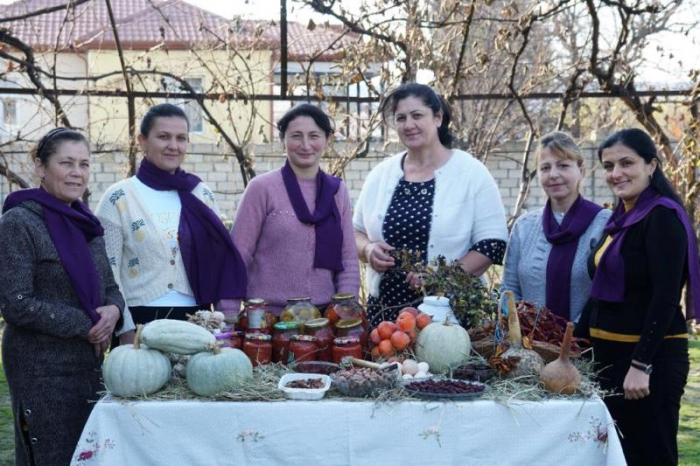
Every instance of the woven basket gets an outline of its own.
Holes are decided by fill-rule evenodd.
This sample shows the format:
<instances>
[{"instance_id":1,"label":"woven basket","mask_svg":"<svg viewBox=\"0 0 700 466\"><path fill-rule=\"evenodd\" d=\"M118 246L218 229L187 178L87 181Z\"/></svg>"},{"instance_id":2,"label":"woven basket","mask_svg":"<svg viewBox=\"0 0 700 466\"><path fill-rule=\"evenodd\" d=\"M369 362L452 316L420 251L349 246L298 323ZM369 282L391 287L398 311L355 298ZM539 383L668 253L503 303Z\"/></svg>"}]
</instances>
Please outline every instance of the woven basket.
<instances>
[{"instance_id":1,"label":"woven basket","mask_svg":"<svg viewBox=\"0 0 700 466\"><path fill-rule=\"evenodd\" d=\"M555 345L534 340L533 344L533 348L543 359L547 363L555 360L559 357L560 351L560 347ZM495 350L493 337L488 337L478 340L472 341L472 349L487 360L493 355ZM580 356L580 352L572 350L570 353L570 358L576 358Z\"/></svg>"}]
</instances>

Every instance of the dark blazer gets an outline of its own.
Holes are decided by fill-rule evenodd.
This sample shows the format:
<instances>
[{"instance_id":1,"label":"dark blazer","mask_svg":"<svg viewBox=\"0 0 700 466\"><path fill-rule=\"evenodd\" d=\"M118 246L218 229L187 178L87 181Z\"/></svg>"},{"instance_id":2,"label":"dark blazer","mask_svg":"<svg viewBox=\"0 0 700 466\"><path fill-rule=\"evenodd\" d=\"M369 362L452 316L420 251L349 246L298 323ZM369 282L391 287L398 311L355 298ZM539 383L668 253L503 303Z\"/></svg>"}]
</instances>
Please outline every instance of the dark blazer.
<instances>
[{"instance_id":1,"label":"dark blazer","mask_svg":"<svg viewBox=\"0 0 700 466\"><path fill-rule=\"evenodd\" d=\"M687 261L687 242L685 229L673 210L657 205L643 220L629 228L621 248L625 269L625 284L624 301L620 303L592 300L583 313L581 321L590 327L619 334L641 336L640 341L634 344L631 357L643 363L651 364L658 350L664 346L687 345L686 341L663 338L667 336L685 334L687 330L680 304L683 286L688 278ZM595 271L594 257L604 242L605 237L590 255L588 265L592 277ZM577 328L577 334L586 334Z\"/></svg>"},{"instance_id":2,"label":"dark blazer","mask_svg":"<svg viewBox=\"0 0 700 466\"><path fill-rule=\"evenodd\" d=\"M2 344L2 358L10 392L14 417L16 465L30 464L58 466L68 464L92 408L88 400L96 400L101 387L101 359L94 355L93 345L85 339L93 324L83 309L61 262L45 223L40 205L28 200L0 217L0 311L6 323ZM114 304L123 310L124 302L112 274L102 237L96 237L89 244L99 277L101 302L105 305Z\"/></svg>"}]
</instances>

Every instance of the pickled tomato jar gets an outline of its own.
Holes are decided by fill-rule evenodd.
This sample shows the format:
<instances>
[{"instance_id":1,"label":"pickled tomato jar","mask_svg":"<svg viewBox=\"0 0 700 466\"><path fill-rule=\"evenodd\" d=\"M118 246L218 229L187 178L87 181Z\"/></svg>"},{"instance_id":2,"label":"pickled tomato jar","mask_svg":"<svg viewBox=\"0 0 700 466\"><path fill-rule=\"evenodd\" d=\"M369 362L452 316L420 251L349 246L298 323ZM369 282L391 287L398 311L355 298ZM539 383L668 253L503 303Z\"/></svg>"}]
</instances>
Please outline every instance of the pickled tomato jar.
<instances>
[{"instance_id":1,"label":"pickled tomato jar","mask_svg":"<svg viewBox=\"0 0 700 466\"><path fill-rule=\"evenodd\" d=\"M293 336L300 334L299 327L299 323L295 321L290 321L288 322L279 322L275 324L273 332L273 351L272 358L273 362L287 363L289 351L289 345Z\"/></svg>"},{"instance_id":2,"label":"pickled tomato jar","mask_svg":"<svg viewBox=\"0 0 700 466\"><path fill-rule=\"evenodd\" d=\"M253 366L268 364L271 362L272 354L272 337L269 335L254 333L250 333L245 335L245 341L243 346L243 350L250 360Z\"/></svg>"},{"instance_id":3,"label":"pickled tomato jar","mask_svg":"<svg viewBox=\"0 0 700 466\"><path fill-rule=\"evenodd\" d=\"M332 327L340 320L347 319L362 319L365 330L368 328L366 313L365 309L359 304L352 293L339 293L332 295L332 301L327 307L325 311L325 317L329 319Z\"/></svg>"},{"instance_id":4,"label":"pickled tomato jar","mask_svg":"<svg viewBox=\"0 0 700 466\"><path fill-rule=\"evenodd\" d=\"M335 336L327 318L320 318L307 321L305 327L305 334L316 337L318 344L318 352L315 360L330 362L332 359L332 347Z\"/></svg>"},{"instance_id":5,"label":"pickled tomato jar","mask_svg":"<svg viewBox=\"0 0 700 466\"><path fill-rule=\"evenodd\" d=\"M360 318L354 319L345 319L341 320L336 323L336 336L340 338L343 337L351 337L359 339L361 345L363 349L367 348L367 333Z\"/></svg>"},{"instance_id":6,"label":"pickled tomato jar","mask_svg":"<svg viewBox=\"0 0 700 466\"><path fill-rule=\"evenodd\" d=\"M358 338L347 337L343 338L338 338L334 340L332 351L333 362L339 365L344 357L353 357L358 359L362 359L362 349L360 341Z\"/></svg>"},{"instance_id":7,"label":"pickled tomato jar","mask_svg":"<svg viewBox=\"0 0 700 466\"><path fill-rule=\"evenodd\" d=\"M294 335L290 339L288 364L306 361L316 361L316 359L318 348L318 342L315 337L307 335Z\"/></svg>"}]
</instances>

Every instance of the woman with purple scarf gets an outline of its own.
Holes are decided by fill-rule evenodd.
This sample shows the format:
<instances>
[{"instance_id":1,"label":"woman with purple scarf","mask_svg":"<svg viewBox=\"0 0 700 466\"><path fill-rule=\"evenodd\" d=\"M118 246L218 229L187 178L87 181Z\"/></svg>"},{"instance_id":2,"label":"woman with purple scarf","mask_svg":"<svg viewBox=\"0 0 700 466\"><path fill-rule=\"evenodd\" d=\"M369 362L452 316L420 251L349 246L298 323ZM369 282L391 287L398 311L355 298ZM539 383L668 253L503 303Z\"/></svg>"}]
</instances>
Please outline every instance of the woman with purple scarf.
<instances>
[{"instance_id":1,"label":"woman with purple scarf","mask_svg":"<svg viewBox=\"0 0 700 466\"><path fill-rule=\"evenodd\" d=\"M189 123L183 109L170 104L160 104L150 108L142 120L138 140L144 156L135 176L117 183L106 190L95 212L104 226L107 251L116 278L128 306L124 325L120 330L122 343L132 341L134 325L164 318L186 320L186 315L218 303L221 299L243 297L246 289L246 275L245 266L219 216L219 210L211 190L196 176L181 169L189 143Z\"/></svg>"},{"instance_id":2,"label":"woman with purple scarf","mask_svg":"<svg viewBox=\"0 0 700 466\"><path fill-rule=\"evenodd\" d=\"M14 421L16 465L68 465L100 390L101 363L115 327L121 319L124 303L110 268L104 245L103 230L98 220L81 200L89 179L90 156L88 144L83 135L67 128L57 128L46 134L31 153L41 184L39 188L13 192L5 199L0 225L0 307L6 326L2 340L2 359L10 393Z\"/></svg>"},{"instance_id":3,"label":"woman with purple scarf","mask_svg":"<svg viewBox=\"0 0 700 466\"><path fill-rule=\"evenodd\" d=\"M582 315L576 334L591 337L601 387L615 393L605 398L606 404L621 433L621 441L627 462L631 465L677 465L677 437L680 403L689 370L688 339L686 320L694 317L694 309L700 309L700 277L695 233L679 198L663 174L654 142L643 130L625 129L610 136L599 149L599 157L604 168L606 181L619 201L605 229L605 236L589 259L589 268L594 278L591 290L592 306ZM688 304L685 316L680 304L684 285L688 286Z\"/></svg>"},{"instance_id":4,"label":"woman with purple scarf","mask_svg":"<svg viewBox=\"0 0 700 466\"><path fill-rule=\"evenodd\" d=\"M332 295L338 293L359 293L359 265L357 259L351 220L351 205L348 191L343 181L320 170L320 160L332 137L333 127L329 118L320 108L310 104L300 104L290 109L279 121L277 127L287 155L284 166L254 178L247 187L239 204L232 231L234 240L246 264L249 277L247 297L265 299L271 311L279 315L290 297L310 297L313 304L321 309L330 302ZM238 311L239 301L229 301L227 307L232 311Z\"/></svg>"},{"instance_id":5,"label":"woman with purple scarf","mask_svg":"<svg viewBox=\"0 0 700 466\"><path fill-rule=\"evenodd\" d=\"M591 252L602 236L604 227L612 212L583 198L579 191L584 177L584 161L579 148L570 135L562 132L552 132L541 137L537 158L537 171L540 184L548 199L544 207L519 218L513 227L506 254L502 289L513 291L517 299L525 300L540 306L545 306L557 315L571 322L577 322L587 301L591 283L586 263Z\"/></svg>"}]
</instances>

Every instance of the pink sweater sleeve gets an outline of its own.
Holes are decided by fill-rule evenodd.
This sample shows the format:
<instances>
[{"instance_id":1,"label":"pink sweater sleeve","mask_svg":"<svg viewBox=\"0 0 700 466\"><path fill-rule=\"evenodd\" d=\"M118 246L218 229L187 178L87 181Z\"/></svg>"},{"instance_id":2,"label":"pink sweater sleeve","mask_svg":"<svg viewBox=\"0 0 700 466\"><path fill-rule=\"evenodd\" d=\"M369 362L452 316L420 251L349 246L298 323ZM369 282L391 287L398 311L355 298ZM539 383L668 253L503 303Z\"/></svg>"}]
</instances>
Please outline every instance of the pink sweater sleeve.
<instances>
[{"instance_id":1,"label":"pink sweater sleeve","mask_svg":"<svg viewBox=\"0 0 700 466\"><path fill-rule=\"evenodd\" d=\"M358 295L360 279L359 274L359 266L356 246L354 236L354 230L352 222L352 209L349 194L345 183L342 181L338 192L335 197L336 201L341 217L341 226L343 233L343 242L342 259L344 270L335 275L335 284L336 292L341 293L352 293Z\"/></svg>"},{"instance_id":2,"label":"pink sweater sleeve","mask_svg":"<svg viewBox=\"0 0 700 466\"><path fill-rule=\"evenodd\" d=\"M250 280L250 272L258 242L266 217L266 191L262 184L253 179L245 190L239 203L231 234L233 242L245 263ZM240 300L221 300L220 305L221 310L226 314L237 312L240 307Z\"/></svg>"}]
</instances>

